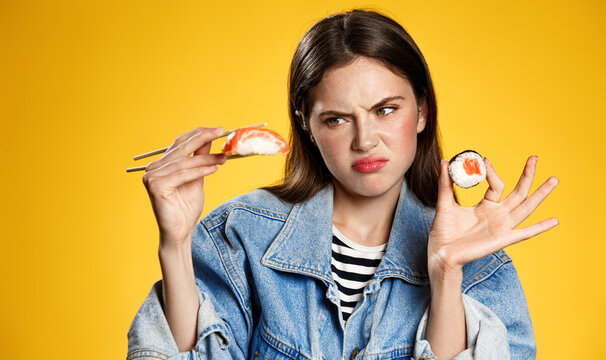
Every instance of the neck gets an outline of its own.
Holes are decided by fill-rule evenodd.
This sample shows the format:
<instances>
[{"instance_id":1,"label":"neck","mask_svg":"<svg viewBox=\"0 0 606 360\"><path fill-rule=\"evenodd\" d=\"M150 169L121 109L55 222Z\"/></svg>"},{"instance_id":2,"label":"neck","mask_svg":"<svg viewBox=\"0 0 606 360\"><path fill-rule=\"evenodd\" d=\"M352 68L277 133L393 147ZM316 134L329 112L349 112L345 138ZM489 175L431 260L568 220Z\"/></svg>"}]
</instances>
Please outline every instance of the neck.
<instances>
[{"instance_id":1,"label":"neck","mask_svg":"<svg viewBox=\"0 0 606 360\"><path fill-rule=\"evenodd\" d=\"M350 192L340 185L337 181L333 181L334 185L334 196L333 225L350 240L365 246L376 246L387 243L391 229L400 191L404 179L398 183L382 195L374 197L365 197Z\"/></svg>"}]
</instances>

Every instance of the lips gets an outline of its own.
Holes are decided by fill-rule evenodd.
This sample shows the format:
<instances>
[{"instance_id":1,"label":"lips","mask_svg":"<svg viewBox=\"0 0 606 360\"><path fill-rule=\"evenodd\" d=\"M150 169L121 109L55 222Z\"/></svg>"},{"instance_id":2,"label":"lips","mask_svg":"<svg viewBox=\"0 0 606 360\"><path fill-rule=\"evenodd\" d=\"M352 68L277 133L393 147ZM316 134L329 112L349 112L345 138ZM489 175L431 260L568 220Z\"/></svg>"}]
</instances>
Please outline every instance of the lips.
<instances>
[{"instance_id":1,"label":"lips","mask_svg":"<svg viewBox=\"0 0 606 360\"><path fill-rule=\"evenodd\" d=\"M370 173L375 172L379 170L386 165L388 161L385 157L379 156L370 156L368 157L362 158L355 161L352 166L356 171L363 173Z\"/></svg>"}]
</instances>

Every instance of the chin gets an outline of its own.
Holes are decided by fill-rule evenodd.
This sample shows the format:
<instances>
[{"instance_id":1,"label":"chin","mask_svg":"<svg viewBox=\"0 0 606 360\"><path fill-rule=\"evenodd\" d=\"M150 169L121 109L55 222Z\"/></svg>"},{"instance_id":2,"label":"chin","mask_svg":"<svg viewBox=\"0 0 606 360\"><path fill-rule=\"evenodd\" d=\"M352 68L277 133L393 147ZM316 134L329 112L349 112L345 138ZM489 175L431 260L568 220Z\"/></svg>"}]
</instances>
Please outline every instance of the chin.
<instances>
[{"instance_id":1,"label":"chin","mask_svg":"<svg viewBox=\"0 0 606 360\"><path fill-rule=\"evenodd\" d=\"M338 183L348 193L362 197L379 197L393 190L399 194L400 189L402 182L401 183L402 178L397 181L393 182L376 181L372 182L362 182L354 184L350 184ZM393 189L397 187L397 190Z\"/></svg>"}]
</instances>

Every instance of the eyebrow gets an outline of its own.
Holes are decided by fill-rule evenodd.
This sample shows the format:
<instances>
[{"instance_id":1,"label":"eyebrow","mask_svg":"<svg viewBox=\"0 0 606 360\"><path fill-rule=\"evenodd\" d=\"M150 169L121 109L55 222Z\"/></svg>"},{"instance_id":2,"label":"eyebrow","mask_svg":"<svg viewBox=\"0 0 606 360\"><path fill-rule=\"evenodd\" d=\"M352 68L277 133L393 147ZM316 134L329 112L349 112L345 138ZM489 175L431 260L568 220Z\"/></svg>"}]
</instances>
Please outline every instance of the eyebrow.
<instances>
[{"instance_id":1,"label":"eyebrow","mask_svg":"<svg viewBox=\"0 0 606 360\"><path fill-rule=\"evenodd\" d=\"M370 109L375 109L381 107L386 104L394 100L405 100L405 98L401 96L390 96L392 97L387 97L370 107ZM349 114L336 111L332 110L327 110L329 111L324 111L319 114L318 116L323 116L327 115L340 116L349 115Z\"/></svg>"}]
</instances>

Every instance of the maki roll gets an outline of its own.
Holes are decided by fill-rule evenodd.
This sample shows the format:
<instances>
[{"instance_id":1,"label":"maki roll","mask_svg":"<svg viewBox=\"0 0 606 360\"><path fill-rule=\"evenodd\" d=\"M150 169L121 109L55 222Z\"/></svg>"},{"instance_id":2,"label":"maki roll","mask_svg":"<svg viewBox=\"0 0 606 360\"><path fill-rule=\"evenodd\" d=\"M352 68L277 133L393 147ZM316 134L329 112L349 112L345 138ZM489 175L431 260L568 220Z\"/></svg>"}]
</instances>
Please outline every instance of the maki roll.
<instances>
[{"instance_id":1,"label":"maki roll","mask_svg":"<svg viewBox=\"0 0 606 360\"><path fill-rule=\"evenodd\" d=\"M449 162L448 170L450 177L456 185L462 188L469 188L474 186L485 180L486 176L486 167L482 156L478 153L472 150L466 150L454 156Z\"/></svg>"},{"instance_id":2,"label":"maki roll","mask_svg":"<svg viewBox=\"0 0 606 360\"><path fill-rule=\"evenodd\" d=\"M252 155L273 155L280 152L284 154L289 151L289 147L286 141L280 135L273 131L268 129L254 128L242 128L236 130L230 134L222 148L222 153L228 156L232 156L237 155L241 156Z\"/></svg>"}]
</instances>

